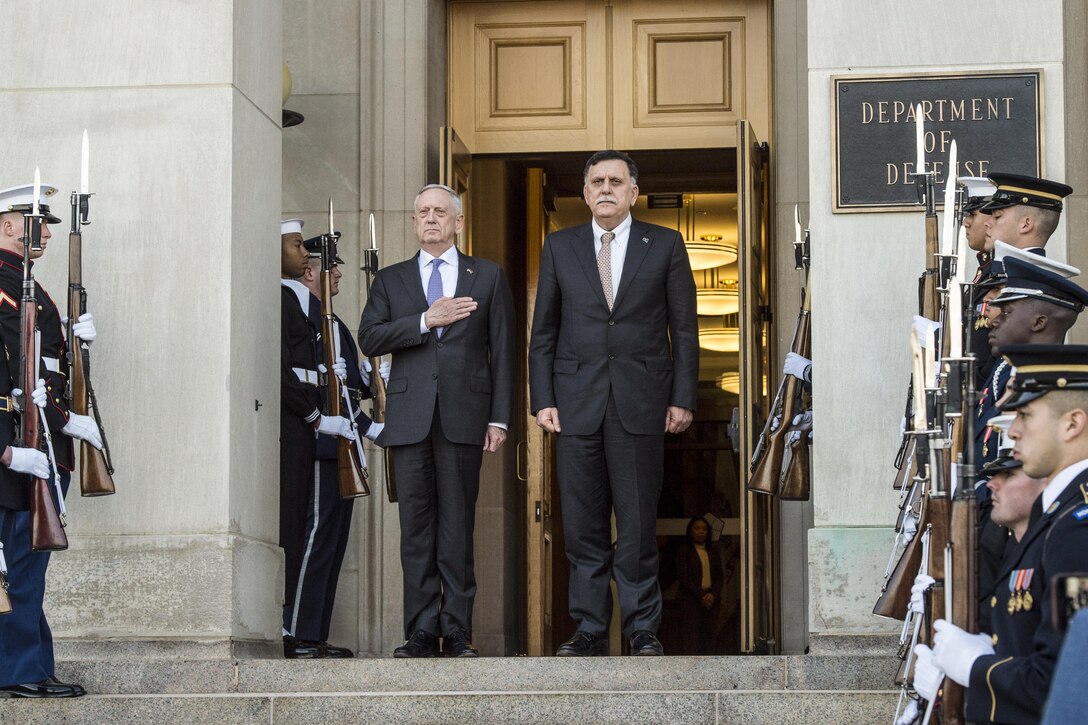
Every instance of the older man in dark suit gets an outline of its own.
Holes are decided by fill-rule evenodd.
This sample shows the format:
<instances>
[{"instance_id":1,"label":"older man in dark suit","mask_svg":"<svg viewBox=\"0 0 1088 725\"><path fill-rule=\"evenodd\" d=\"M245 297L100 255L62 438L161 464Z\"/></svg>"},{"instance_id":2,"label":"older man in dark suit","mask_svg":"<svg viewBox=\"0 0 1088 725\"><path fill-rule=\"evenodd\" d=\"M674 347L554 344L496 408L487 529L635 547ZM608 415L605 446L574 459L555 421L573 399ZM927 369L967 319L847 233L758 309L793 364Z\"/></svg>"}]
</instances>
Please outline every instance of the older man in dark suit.
<instances>
[{"instance_id":1,"label":"older man in dark suit","mask_svg":"<svg viewBox=\"0 0 1088 725\"><path fill-rule=\"evenodd\" d=\"M593 222L550 234L543 247L529 355L531 407L542 429L558 434L558 468L567 555L570 565L569 608L578 630L556 653L562 656L602 655L606 652L611 605L610 578L615 577L625 633L633 655L662 655L656 633L661 617L661 595L657 579L656 517L663 476L664 433L680 433L692 423L698 377L698 345L694 282L682 236L674 230L634 220L630 212L638 196L637 169L630 157L616 150L594 153L584 169L584 197L592 212ZM615 510L618 543L612 553L610 517Z\"/></svg>"},{"instance_id":2,"label":"older man in dark suit","mask_svg":"<svg viewBox=\"0 0 1088 725\"><path fill-rule=\"evenodd\" d=\"M512 295L502 270L493 262L461 254L454 244L464 222L460 199L449 186L427 185L416 198L413 221L422 248L415 257L378 272L360 322L359 344L366 357L393 353L387 389L386 426L376 442L392 449L399 497L406 643L394 652L395 657L430 657L439 654L438 637L443 637L442 650L446 656L471 657L478 655L470 640L472 609L476 588L473 567L474 514L483 451L496 452L505 440L513 413L515 362L515 321Z\"/></svg>"}]
</instances>

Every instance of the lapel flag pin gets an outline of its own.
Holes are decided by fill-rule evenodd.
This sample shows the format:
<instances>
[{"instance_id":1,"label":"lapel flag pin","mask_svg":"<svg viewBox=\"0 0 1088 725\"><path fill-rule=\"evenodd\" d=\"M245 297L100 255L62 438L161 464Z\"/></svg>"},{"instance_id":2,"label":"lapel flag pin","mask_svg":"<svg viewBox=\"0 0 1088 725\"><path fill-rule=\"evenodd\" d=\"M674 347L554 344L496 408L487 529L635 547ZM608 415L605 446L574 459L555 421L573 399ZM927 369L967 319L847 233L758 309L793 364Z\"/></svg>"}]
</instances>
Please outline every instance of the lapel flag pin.
<instances>
[{"instance_id":1,"label":"lapel flag pin","mask_svg":"<svg viewBox=\"0 0 1088 725\"><path fill-rule=\"evenodd\" d=\"M649 242L649 238L647 237L643 237L642 240L643 243L647 243Z\"/></svg>"}]
</instances>

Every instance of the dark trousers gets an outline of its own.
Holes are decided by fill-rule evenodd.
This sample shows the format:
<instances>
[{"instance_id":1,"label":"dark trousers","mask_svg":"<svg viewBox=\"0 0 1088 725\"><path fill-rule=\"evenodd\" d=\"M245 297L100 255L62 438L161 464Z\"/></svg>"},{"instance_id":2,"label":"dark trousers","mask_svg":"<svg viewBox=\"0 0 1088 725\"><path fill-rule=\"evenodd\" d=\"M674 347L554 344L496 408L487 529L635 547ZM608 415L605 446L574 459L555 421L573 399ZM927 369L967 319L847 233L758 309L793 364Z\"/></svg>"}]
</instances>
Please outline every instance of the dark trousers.
<instances>
[{"instance_id":1,"label":"dark trousers","mask_svg":"<svg viewBox=\"0 0 1088 725\"><path fill-rule=\"evenodd\" d=\"M50 558L50 552L34 552L30 545L30 513L0 507L0 540L3 544L8 571L9 594L13 611L9 614L0 616L0 686L36 683L55 675L55 666L52 635L43 608L46 580L46 572ZM62 490L66 496L70 480L70 473L61 472ZM50 481L50 490L55 490Z\"/></svg>"},{"instance_id":2,"label":"dark trousers","mask_svg":"<svg viewBox=\"0 0 1088 725\"><path fill-rule=\"evenodd\" d=\"M658 552L656 542L656 520L663 475L664 435L636 435L628 433L623 427L610 394L601 428L591 435L580 436L563 434L557 437L557 462L567 559L570 563L569 610L579 629L601 637L607 633L612 609L610 579L615 578L620 604L624 636L639 630L657 631L661 618L661 596L658 580ZM611 513L615 509L617 538L614 554L611 549Z\"/></svg>"},{"instance_id":3,"label":"dark trousers","mask_svg":"<svg viewBox=\"0 0 1088 725\"><path fill-rule=\"evenodd\" d=\"M479 487L479 473L482 460L482 446L453 443L444 436L436 404L430 432L424 440L415 444L392 447L398 492L401 533L401 554L404 588L404 625L406 638L419 629L437 636L447 635L457 628L471 633L472 611L476 588L473 558L473 539L475 508Z\"/></svg>"},{"instance_id":4,"label":"dark trousers","mask_svg":"<svg viewBox=\"0 0 1088 725\"><path fill-rule=\"evenodd\" d=\"M279 542L285 554L284 631L293 635L292 624L287 615L287 604L294 602L305 551L306 533L314 486L315 430L311 424L281 408L280 445L280 497Z\"/></svg>"},{"instance_id":5,"label":"dark trousers","mask_svg":"<svg viewBox=\"0 0 1088 725\"><path fill-rule=\"evenodd\" d=\"M297 639L312 641L327 641L339 575L349 536L354 499L342 499L339 490L339 469L337 460L320 459L315 462L316 484L313 488L306 510L306 521L301 543L301 555L293 596L284 602L284 628Z\"/></svg>"}]
</instances>

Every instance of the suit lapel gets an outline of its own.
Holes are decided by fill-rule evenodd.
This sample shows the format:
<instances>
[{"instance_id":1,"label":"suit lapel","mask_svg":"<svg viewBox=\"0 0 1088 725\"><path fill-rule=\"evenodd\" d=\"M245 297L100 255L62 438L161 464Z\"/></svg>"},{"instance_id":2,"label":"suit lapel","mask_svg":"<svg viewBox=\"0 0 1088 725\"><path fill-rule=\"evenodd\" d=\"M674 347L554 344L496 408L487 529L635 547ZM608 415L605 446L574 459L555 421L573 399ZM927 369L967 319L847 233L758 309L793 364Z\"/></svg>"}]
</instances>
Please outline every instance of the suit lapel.
<instances>
[{"instance_id":1,"label":"suit lapel","mask_svg":"<svg viewBox=\"0 0 1088 725\"><path fill-rule=\"evenodd\" d=\"M574 229L574 237L570 242L575 260L586 276L588 284L595 293L600 303L607 308L607 304L597 265L596 256L594 249L594 241L591 224L587 223Z\"/></svg>"},{"instance_id":2,"label":"suit lapel","mask_svg":"<svg viewBox=\"0 0 1088 725\"><path fill-rule=\"evenodd\" d=\"M476 268L476 261L473 257L463 254L458 251L458 278L456 286L455 297L462 297L469 296L478 276Z\"/></svg>"},{"instance_id":3,"label":"suit lapel","mask_svg":"<svg viewBox=\"0 0 1088 725\"><path fill-rule=\"evenodd\" d=\"M401 281L410 300L419 308L421 312L427 310L428 306L422 285L418 262L420 257L418 251L414 256L397 267L398 276Z\"/></svg>"},{"instance_id":4,"label":"suit lapel","mask_svg":"<svg viewBox=\"0 0 1088 725\"><path fill-rule=\"evenodd\" d=\"M628 239L624 263L613 308L617 307L622 300L633 279L652 245L654 235L648 226L632 218L632 223Z\"/></svg>"}]
</instances>

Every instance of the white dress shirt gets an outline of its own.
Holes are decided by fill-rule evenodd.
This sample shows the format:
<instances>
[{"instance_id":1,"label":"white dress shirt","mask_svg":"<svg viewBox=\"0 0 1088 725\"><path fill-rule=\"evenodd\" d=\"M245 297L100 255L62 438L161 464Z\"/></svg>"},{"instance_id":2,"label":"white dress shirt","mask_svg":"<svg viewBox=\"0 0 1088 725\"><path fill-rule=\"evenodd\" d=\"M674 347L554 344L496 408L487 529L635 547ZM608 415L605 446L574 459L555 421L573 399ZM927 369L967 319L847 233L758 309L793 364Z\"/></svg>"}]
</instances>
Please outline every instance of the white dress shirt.
<instances>
[{"instance_id":1,"label":"white dress shirt","mask_svg":"<svg viewBox=\"0 0 1088 725\"><path fill-rule=\"evenodd\" d=\"M626 218L615 228L611 230L616 236L611 242L612 298L615 300L621 278L630 231L632 224L632 217L629 213ZM601 239L602 234L608 231L599 226L595 219L591 223L594 236L594 251L595 257L599 255L602 244Z\"/></svg>"}]
</instances>

